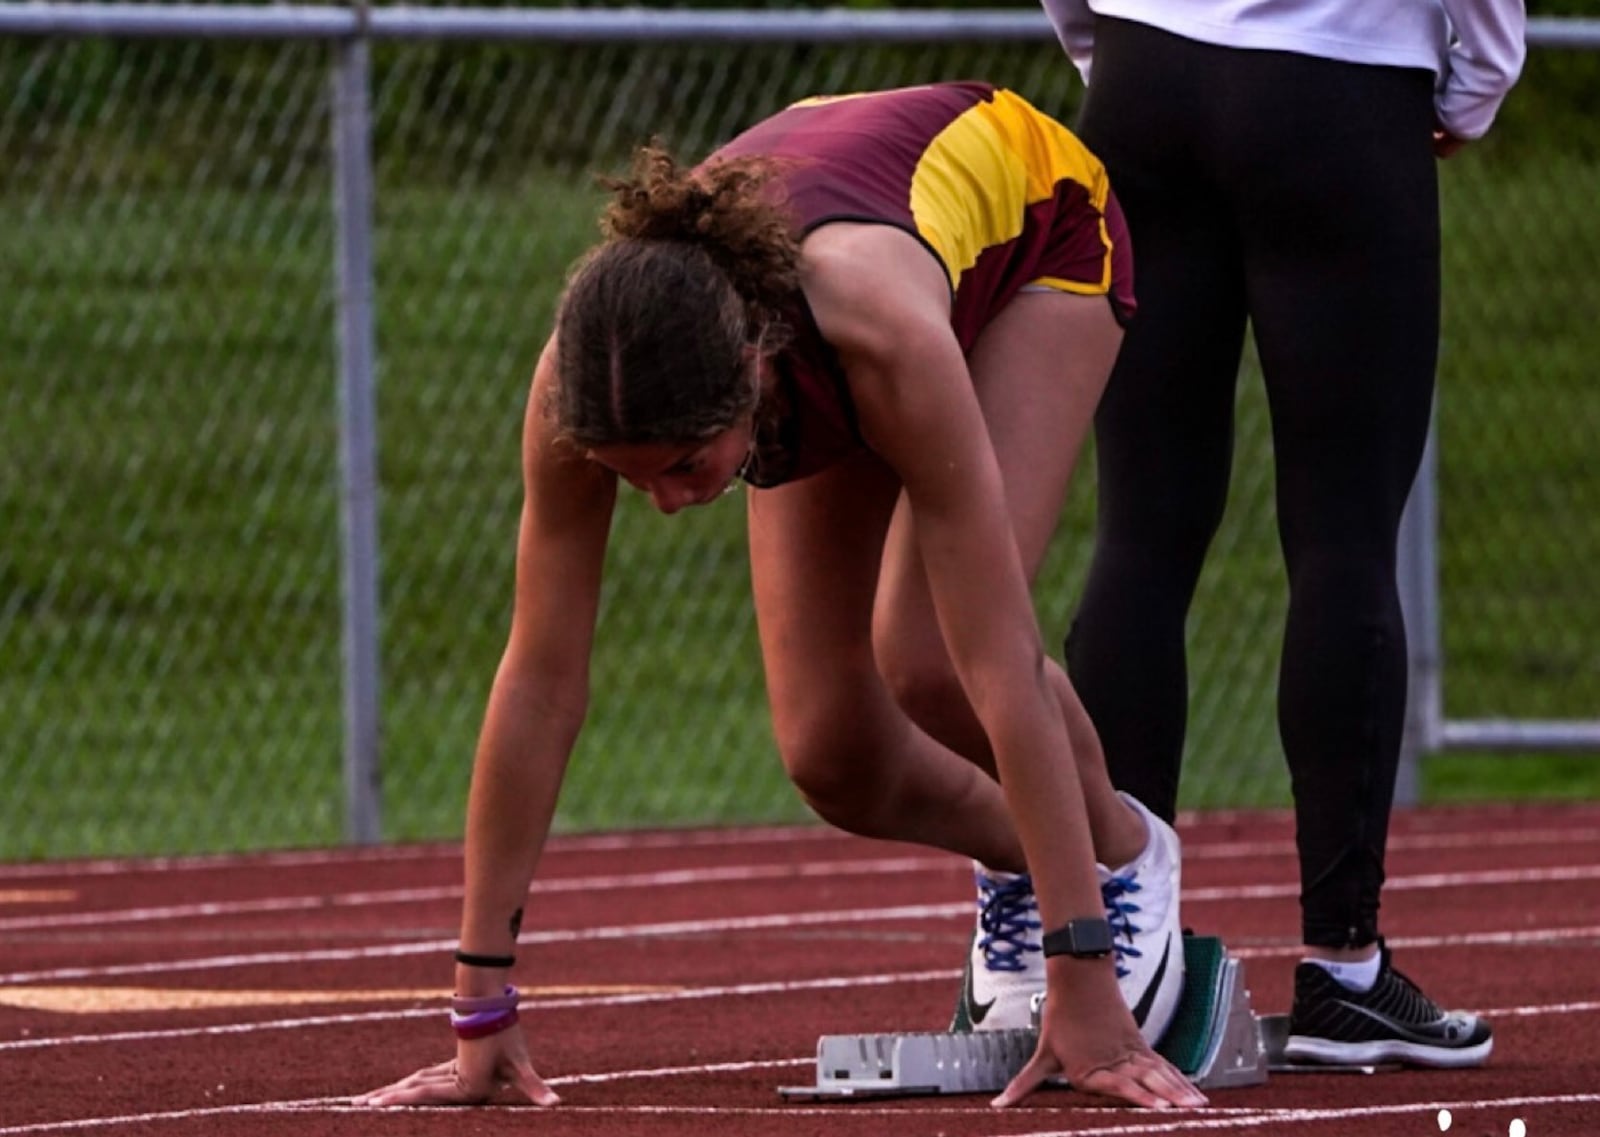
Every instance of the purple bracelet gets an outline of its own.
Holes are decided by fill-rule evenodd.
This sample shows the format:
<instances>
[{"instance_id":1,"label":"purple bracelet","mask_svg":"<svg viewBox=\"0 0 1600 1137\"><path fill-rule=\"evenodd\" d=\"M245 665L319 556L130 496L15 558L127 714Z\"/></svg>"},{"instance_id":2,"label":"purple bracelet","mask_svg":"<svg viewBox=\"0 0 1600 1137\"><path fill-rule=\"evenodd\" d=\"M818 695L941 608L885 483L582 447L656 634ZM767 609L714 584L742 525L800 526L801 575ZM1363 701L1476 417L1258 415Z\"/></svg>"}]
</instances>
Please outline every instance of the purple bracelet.
<instances>
[{"instance_id":1,"label":"purple bracelet","mask_svg":"<svg viewBox=\"0 0 1600 1137\"><path fill-rule=\"evenodd\" d=\"M464 1041L482 1039L502 1032L516 1025L518 1021L518 1013L515 1007L503 1010L479 1012L460 1016L456 1011L451 1011L451 1026L457 1038Z\"/></svg>"},{"instance_id":2,"label":"purple bracelet","mask_svg":"<svg viewBox=\"0 0 1600 1137\"><path fill-rule=\"evenodd\" d=\"M520 1000L520 994L516 987L507 985L501 994L486 996L453 996L451 1000L452 1014L471 1015L483 1012L496 1012L516 1009Z\"/></svg>"}]
</instances>

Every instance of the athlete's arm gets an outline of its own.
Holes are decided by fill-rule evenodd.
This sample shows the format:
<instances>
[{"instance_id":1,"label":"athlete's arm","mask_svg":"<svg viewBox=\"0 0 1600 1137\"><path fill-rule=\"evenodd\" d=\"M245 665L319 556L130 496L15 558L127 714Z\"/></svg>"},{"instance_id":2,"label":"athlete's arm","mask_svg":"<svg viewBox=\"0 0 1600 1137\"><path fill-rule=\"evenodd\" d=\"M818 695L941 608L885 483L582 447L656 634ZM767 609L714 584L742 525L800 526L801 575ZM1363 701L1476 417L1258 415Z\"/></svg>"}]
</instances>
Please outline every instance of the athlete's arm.
<instances>
[{"instance_id":1,"label":"athlete's arm","mask_svg":"<svg viewBox=\"0 0 1600 1137\"><path fill-rule=\"evenodd\" d=\"M888 226L831 224L810 235L802 247L802 284L821 331L840 355L867 444L896 470L903 482L943 639L961 684L989 739L1002 786L1034 880L1042 918L1050 929L1080 917L1104 918L1087 813L1065 720L1046 675L1044 650L1007 508L1001 475L965 358L949 322L949 283L937 261L910 235ZM1194 1103L1194 1091L1143 1043L1119 992L1110 958L1047 960L1048 997L1039 1054L999 1100L1008 1105L1058 1070L1085 1089L1149 1106Z\"/></svg>"},{"instance_id":2,"label":"athlete's arm","mask_svg":"<svg viewBox=\"0 0 1600 1137\"><path fill-rule=\"evenodd\" d=\"M524 499L517 545L515 597L509 638L493 683L474 763L465 834L466 892L461 931L461 948L479 954L509 954L514 946L513 918L519 913L554 812L559 787L587 707L589 669L607 536L616 494L615 475L556 437L547 404L555 376L553 343L541 354L525 415L523 451ZM483 984L479 970L462 968L457 978L457 994L480 994L471 987Z\"/></svg>"},{"instance_id":3,"label":"athlete's arm","mask_svg":"<svg viewBox=\"0 0 1600 1137\"><path fill-rule=\"evenodd\" d=\"M887 226L827 225L806 240L802 282L820 329L839 354L867 443L899 473L909 502L942 634L961 683L993 745L997 766L1036 879L1043 916L1053 927L1075 916L1103 916L1086 818L1066 728L1046 675L1042 642L1006 506L1001 476L964 356L949 323L949 285L938 263L909 235Z\"/></svg>"},{"instance_id":4,"label":"athlete's arm","mask_svg":"<svg viewBox=\"0 0 1600 1137\"><path fill-rule=\"evenodd\" d=\"M483 956L513 956L529 884L548 834L566 765L586 712L589 669L605 549L616 493L615 475L556 437L546 406L555 378L553 340L537 364L524 424L523 452L524 498L517 546L515 595L510 634L492 686L474 761L465 832L465 891L459 944L464 951ZM558 1100L531 1067L522 1032L513 1028L487 1038L458 1043L456 1060L429 1067L360 1099L373 1105L458 1103L488 1100L501 1084L514 1084L539 1105ZM509 969L456 965L455 995L499 995L509 981Z\"/></svg>"}]
</instances>

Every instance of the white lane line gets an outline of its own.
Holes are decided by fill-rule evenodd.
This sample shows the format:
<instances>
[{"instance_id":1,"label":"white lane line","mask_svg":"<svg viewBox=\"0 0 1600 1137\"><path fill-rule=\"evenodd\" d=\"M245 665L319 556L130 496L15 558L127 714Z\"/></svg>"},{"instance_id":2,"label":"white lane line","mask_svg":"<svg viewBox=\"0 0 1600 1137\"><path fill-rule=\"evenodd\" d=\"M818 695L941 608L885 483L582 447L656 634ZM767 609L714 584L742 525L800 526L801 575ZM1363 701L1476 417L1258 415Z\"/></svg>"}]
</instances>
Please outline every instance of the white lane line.
<instances>
[{"instance_id":1,"label":"white lane line","mask_svg":"<svg viewBox=\"0 0 1600 1137\"><path fill-rule=\"evenodd\" d=\"M1567 1093L1339 1108L1231 1109L1208 1108L1182 1114L1164 1113L1159 1120L1123 1123L1086 1129L1008 1131L1003 1137L1137 1137L1141 1135L1208 1132L1272 1125L1276 1133L1288 1126L1420 1113L1514 1110L1600 1103L1600 1093ZM355 1106L348 1097L339 1096L200 1108L0 1127L0 1137L84 1130L222 1116L307 1113L433 1113L441 1110L404 1107L373 1109ZM643 1106L555 1107L555 1112L613 1115L664 1115L765 1117L841 1116L840 1107L773 1106L767 1107ZM679 1076L787 1067L814 1063L814 1056L587 1076L581 1080L591 1083L659 1076ZM974 1116L972 1107L919 1108L916 1113L851 1104L847 1114L900 1117L949 1113ZM1104 1117L1105 1108L1029 1110L1022 1118L1042 1113ZM551 1085L573 1084L578 1079L551 1079ZM1154 1116L1129 1109L1127 1117ZM496 1111L506 1115L511 1111L498 1106Z\"/></svg>"},{"instance_id":2,"label":"white lane line","mask_svg":"<svg viewBox=\"0 0 1600 1137\"><path fill-rule=\"evenodd\" d=\"M1420 891L1450 888L1573 882L1600 879L1600 863L1536 868L1417 874L1391 877L1384 884L1385 891ZM1213 887L1182 890L1181 900L1185 902L1202 902L1298 898L1300 887L1298 881L1275 884Z\"/></svg>"},{"instance_id":3,"label":"white lane line","mask_svg":"<svg viewBox=\"0 0 1600 1137\"><path fill-rule=\"evenodd\" d=\"M917 1100L914 1111L903 1106L869 1106L857 1100L832 1104L759 1106L646 1105L582 1106L563 1104L555 1109L558 1114L574 1113L615 1115L710 1116L773 1118L817 1116L834 1118L863 1116L896 1118L902 1121L932 1116L976 1117L989 1115L980 1111L986 1103L975 1097L962 1104L940 1104L940 1097L930 1096ZM1043 1106L1031 1099L1012 1115L1029 1120L1046 1116L1104 1118L1112 1106ZM371 1107L332 1104L327 1106L299 1107L284 1112L348 1113L372 1111ZM1207 1106L1206 1114L1262 1117L1260 1108ZM425 1112L461 1112L459 1107L420 1107L392 1106L376 1110L385 1113ZM1015 1130L1006 1137L1033 1137L1032 1130ZM813 1057L793 1061L806 1064L814 1063Z\"/></svg>"},{"instance_id":4,"label":"white lane line","mask_svg":"<svg viewBox=\"0 0 1600 1137\"><path fill-rule=\"evenodd\" d=\"M817 1058L813 1055L804 1057L749 1060L676 1067L650 1068L616 1072L562 1076L547 1079L547 1084L558 1088L565 1085L600 1084L626 1080L660 1079L714 1073L741 1072L756 1069L810 1065L815 1068Z\"/></svg>"},{"instance_id":5,"label":"white lane line","mask_svg":"<svg viewBox=\"0 0 1600 1137\"><path fill-rule=\"evenodd\" d=\"M347 1098L321 1098L200 1108L28 1124L0 1127L0 1136L9 1137L16 1135L67 1132L169 1121L181 1121L201 1118L247 1114L267 1114L305 1111L309 1109L345 1106L349 1104Z\"/></svg>"},{"instance_id":6,"label":"white lane line","mask_svg":"<svg viewBox=\"0 0 1600 1137\"><path fill-rule=\"evenodd\" d=\"M1482 832L1394 834L1386 841L1389 853L1534 846L1553 849L1600 842L1600 817L1593 827L1552 830L1533 829ZM1288 838L1279 840L1249 841L1210 841L1186 839L1183 845L1183 861L1273 858L1295 854L1294 842Z\"/></svg>"},{"instance_id":7,"label":"white lane line","mask_svg":"<svg viewBox=\"0 0 1600 1137\"><path fill-rule=\"evenodd\" d=\"M519 945L559 944L632 938L689 937L731 931L784 930L842 924L933 921L971 916L971 902L961 901L944 904L777 914L762 916L526 932L519 938ZM457 944L453 938L330 949L249 953L141 963L74 967L0 974L0 985L95 980L118 977L322 962L345 962L451 952ZM1513 944L1549 944L1600 938L1600 924L1561 928L1538 928L1513 931L1389 937L1390 946L1424 948ZM1277 958L1299 953L1297 941L1276 944L1230 947L1230 952L1241 958Z\"/></svg>"},{"instance_id":8,"label":"white lane line","mask_svg":"<svg viewBox=\"0 0 1600 1137\"><path fill-rule=\"evenodd\" d=\"M971 900L942 904L770 914L757 916L527 932L518 939L519 946L659 937L696 936L719 932L775 929L899 921L922 921L972 915ZM339 962L381 958L393 958L454 951L458 941L453 938L340 949L239 954L180 960L70 968L0 974L0 985L206 970L313 962Z\"/></svg>"},{"instance_id":9,"label":"white lane line","mask_svg":"<svg viewBox=\"0 0 1600 1137\"><path fill-rule=\"evenodd\" d=\"M462 893L459 885L445 886L298 896L0 918L0 932L34 931L185 919L197 919L457 900ZM775 880L824 878L839 875L898 875L966 872L966 863L943 855L861 859L827 863L750 865L560 878L532 882L531 895L609 891ZM1536 868L1417 874L1391 877L1385 885L1387 891L1418 891L1451 888L1574 882L1600 879L1600 863ZM1256 885L1234 885L1184 889L1183 903L1207 903L1294 898L1299 894L1298 881Z\"/></svg>"},{"instance_id":10,"label":"white lane line","mask_svg":"<svg viewBox=\"0 0 1600 1137\"><path fill-rule=\"evenodd\" d=\"M1600 1000L1549 1005L1527 1005L1504 1008L1498 1008L1482 1012L1483 1017L1497 1019L1517 1017L1534 1017L1549 1014L1576 1014L1600 1012Z\"/></svg>"},{"instance_id":11,"label":"white lane line","mask_svg":"<svg viewBox=\"0 0 1600 1137\"><path fill-rule=\"evenodd\" d=\"M970 871L968 863L948 856L914 856L847 861L743 865L535 880L530 886L530 895L542 895L813 878L822 877ZM460 899L463 891L460 885L264 898L0 918L0 931L36 930L129 923L433 902Z\"/></svg>"},{"instance_id":12,"label":"white lane line","mask_svg":"<svg viewBox=\"0 0 1600 1137\"><path fill-rule=\"evenodd\" d=\"M461 846L455 842L427 844L139 858L135 857L0 863L0 881L55 877L121 876L127 873L229 870L294 867L316 867L421 861L460 862ZM852 841L851 836L826 826L800 825L719 830L663 831L556 836L547 844L547 856L593 852L669 849L737 848L774 843ZM1600 842L1600 820L1591 826L1556 829L1522 829L1394 834L1387 843L1390 851L1526 846L1559 847ZM1185 842L1185 858L1191 860L1275 858L1294 851L1292 839L1261 841L1211 841L1192 839ZM1229 812L1181 813L1179 828L1237 816L1245 824L1255 815Z\"/></svg>"},{"instance_id":13,"label":"white lane line","mask_svg":"<svg viewBox=\"0 0 1600 1137\"><path fill-rule=\"evenodd\" d=\"M930 983L955 983L961 975L960 969L941 969L870 976L851 976L607 995L592 995L542 999L530 1004L532 1011L583 1009L771 995ZM441 1016L439 1007L397 1009L167 1029L94 1033L0 1042L0 1052L47 1049L108 1043L161 1041L332 1026L390 1022ZM1575 1002L1485 1009L1476 1012L1490 1020L1561 1015L1579 1015L1600 1012L1600 1001Z\"/></svg>"},{"instance_id":14,"label":"white lane line","mask_svg":"<svg viewBox=\"0 0 1600 1137\"><path fill-rule=\"evenodd\" d=\"M459 862L462 853L459 842L412 845L391 845L249 853L231 853L172 856L103 858L0 864L0 879L51 876L100 876L152 871L205 871L221 869L338 866L346 864L432 860ZM706 830L631 832L554 836L546 845L547 856L574 853L657 849L741 847L772 843L837 841L846 842L854 839L837 829L814 825L800 825Z\"/></svg>"},{"instance_id":15,"label":"white lane line","mask_svg":"<svg viewBox=\"0 0 1600 1137\"><path fill-rule=\"evenodd\" d=\"M758 916L525 932L518 942L522 945L556 944L629 938L695 936L717 932L796 928L884 921L933 921L970 916L972 908L969 900L942 904L774 914ZM0 974L0 984L39 983L317 962L346 962L383 958L399 958L452 951L457 944L450 938L342 948L236 954L130 964L70 967L41 971ZM1531 929L1508 932L1467 933L1429 937L1391 937L1392 946L1432 947L1516 943L1551 943L1600 937L1600 925ZM1249 899L1252 888L1184 891L1184 903ZM1298 952L1298 944L1288 943L1230 949L1242 958L1277 957ZM1562 872L1563 880L1600 872L1600 866ZM1514 874L1493 883L1525 883ZM1536 878L1545 880L1553 870L1531 870Z\"/></svg>"},{"instance_id":16,"label":"white lane line","mask_svg":"<svg viewBox=\"0 0 1600 1137\"><path fill-rule=\"evenodd\" d=\"M1408 1103L1340 1108L1303 1108L1267 1109L1226 1117L1206 1117L1212 1110L1203 1109L1180 1115L1167 1113L1160 1122L1119 1124L1086 1129L1029 1131L1026 1137L1135 1137L1139 1135L1202 1132L1271 1125L1275 1134L1293 1123L1307 1124L1419 1113L1435 1115L1443 1109L1461 1113L1600 1103L1600 1093L1567 1093L1558 1094ZM1021 1137L1013 1132L1002 1137Z\"/></svg>"},{"instance_id":17,"label":"white lane line","mask_svg":"<svg viewBox=\"0 0 1600 1137\"><path fill-rule=\"evenodd\" d=\"M355 1105L349 1097L342 1096L212 1107L24 1125L0 1128L3 1137L79 1130L233 1115L320 1113L347 1114L417 1114L446 1113L461 1117L461 1107L366 1107ZM840 1116L839 1106L716 1107L712 1106L562 1106L555 1107L554 1114L619 1115L755 1116L766 1117ZM674 1077L815 1065L815 1056L685 1066L546 1079L552 1087L652 1078ZM904 1110L877 1108L853 1102L847 1109L850 1116L908 1117ZM972 1114L972 1105L930 1106L923 1104L916 1114ZM1081 1108L1030 1108L1030 1114L1070 1115L1082 1112ZM504 1117L512 1113L508 1107L488 1107ZM522 1110L533 1112L532 1106L518 1106Z\"/></svg>"}]
</instances>

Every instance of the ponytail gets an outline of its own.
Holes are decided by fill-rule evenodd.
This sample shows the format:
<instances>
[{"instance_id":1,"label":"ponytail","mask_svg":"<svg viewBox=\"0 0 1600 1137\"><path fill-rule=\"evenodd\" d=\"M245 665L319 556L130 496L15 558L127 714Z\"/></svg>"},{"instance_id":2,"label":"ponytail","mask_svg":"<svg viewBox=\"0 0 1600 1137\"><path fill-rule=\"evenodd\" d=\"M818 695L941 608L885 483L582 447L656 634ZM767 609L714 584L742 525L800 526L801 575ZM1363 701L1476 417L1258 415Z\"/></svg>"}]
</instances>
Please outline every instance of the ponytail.
<instances>
[{"instance_id":1,"label":"ponytail","mask_svg":"<svg viewBox=\"0 0 1600 1137\"><path fill-rule=\"evenodd\" d=\"M726 276L747 307L752 330L763 331L770 346L799 287L798 262L799 247L775 180L778 165L770 159L751 157L715 161L697 168L683 168L659 145L639 149L629 177L600 181L614 196L602 218L602 230L608 241L628 239L687 243L703 250Z\"/></svg>"},{"instance_id":2,"label":"ponytail","mask_svg":"<svg viewBox=\"0 0 1600 1137\"><path fill-rule=\"evenodd\" d=\"M561 432L575 443L589 448L618 443L678 442L709 437L754 411L760 400L750 353L778 351L789 342L789 315L799 295L798 244L769 159L745 158L684 169L658 146L640 150L629 178L601 180L614 196L600 222L606 239L579 262L568 282L557 318L558 342L555 412Z\"/></svg>"}]
</instances>

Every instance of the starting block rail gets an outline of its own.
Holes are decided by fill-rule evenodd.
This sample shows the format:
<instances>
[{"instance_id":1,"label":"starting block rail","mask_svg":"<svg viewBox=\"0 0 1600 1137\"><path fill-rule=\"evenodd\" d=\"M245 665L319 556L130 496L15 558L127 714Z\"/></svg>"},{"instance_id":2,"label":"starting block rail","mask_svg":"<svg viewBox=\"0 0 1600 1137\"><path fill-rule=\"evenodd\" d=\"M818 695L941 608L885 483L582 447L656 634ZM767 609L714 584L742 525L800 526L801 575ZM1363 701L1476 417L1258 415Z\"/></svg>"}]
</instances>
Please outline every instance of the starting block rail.
<instances>
[{"instance_id":1,"label":"starting block rail","mask_svg":"<svg viewBox=\"0 0 1600 1137\"><path fill-rule=\"evenodd\" d=\"M1037 1030L1017 1029L971 1033L929 1032L823 1036L819 1041L815 1085L779 1088L779 1093L788 1100L839 1100L969 1093L996 1093L1003 1089L1031 1058L1037 1043ZM1228 956L1217 938L1185 935L1185 982L1177 1013L1157 1049L1203 1089L1244 1087L1266 1082L1271 1061L1260 1020L1252 1013L1241 961Z\"/></svg>"}]
</instances>

